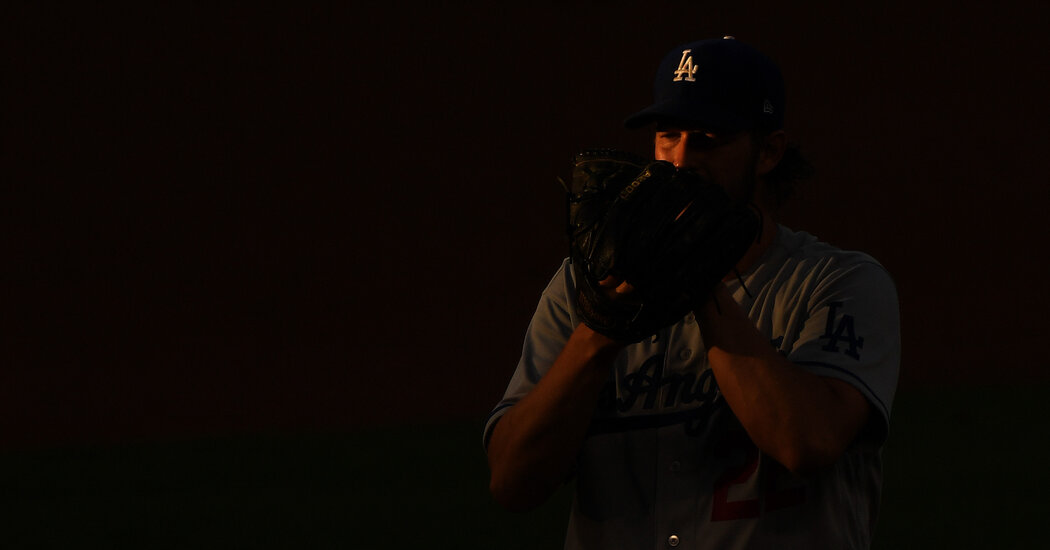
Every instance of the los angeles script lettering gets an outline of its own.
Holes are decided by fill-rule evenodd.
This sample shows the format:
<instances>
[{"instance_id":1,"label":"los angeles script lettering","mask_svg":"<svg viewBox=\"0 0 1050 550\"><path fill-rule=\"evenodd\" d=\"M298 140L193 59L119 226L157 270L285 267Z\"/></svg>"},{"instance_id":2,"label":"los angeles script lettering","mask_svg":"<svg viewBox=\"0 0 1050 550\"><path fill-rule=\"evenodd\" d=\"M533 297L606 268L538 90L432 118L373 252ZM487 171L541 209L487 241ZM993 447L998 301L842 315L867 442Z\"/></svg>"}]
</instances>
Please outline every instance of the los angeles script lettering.
<instances>
[{"instance_id":1,"label":"los angeles script lettering","mask_svg":"<svg viewBox=\"0 0 1050 550\"><path fill-rule=\"evenodd\" d=\"M720 395L718 387L710 370L664 373L665 354L655 354L644 361L638 370L625 376L620 386L621 394L617 395L615 385L611 383L607 384L599 400L598 406L601 411L612 413L616 412L623 413L635 409L640 401L642 410L650 411L656 408L662 389L666 387L662 408L668 408L695 403L703 405L712 404Z\"/></svg>"}]
</instances>

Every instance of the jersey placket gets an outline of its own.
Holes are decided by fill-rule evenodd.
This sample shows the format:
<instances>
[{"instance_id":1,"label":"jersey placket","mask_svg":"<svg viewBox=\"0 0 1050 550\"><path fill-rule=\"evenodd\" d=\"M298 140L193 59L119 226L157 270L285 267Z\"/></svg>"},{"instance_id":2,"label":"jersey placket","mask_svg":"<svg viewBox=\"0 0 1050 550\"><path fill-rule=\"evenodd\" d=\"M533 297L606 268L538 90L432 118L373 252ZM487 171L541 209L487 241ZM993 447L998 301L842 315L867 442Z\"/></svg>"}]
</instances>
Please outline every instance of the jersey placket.
<instances>
[{"instance_id":1,"label":"jersey placket","mask_svg":"<svg viewBox=\"0 0 1050 550\"><path fill-rule=\"evenodd\" d=\"M659 427L655 480L657 497L654 505L655 549L666 549L688 546L697 512L695 457L690 457L690 440L682 423ZM664 347L665 359L663 371L669 379L690 368L686 366L700 360L689 339L681 337L682 329L696 321L692 313L685 316L684 323L673 326L667 342L676 342L674 346L668 345ZM665 414L684 409L681 400L682 385L665 383L660 389L660 402Z\"/></svg>"}]
</instances>

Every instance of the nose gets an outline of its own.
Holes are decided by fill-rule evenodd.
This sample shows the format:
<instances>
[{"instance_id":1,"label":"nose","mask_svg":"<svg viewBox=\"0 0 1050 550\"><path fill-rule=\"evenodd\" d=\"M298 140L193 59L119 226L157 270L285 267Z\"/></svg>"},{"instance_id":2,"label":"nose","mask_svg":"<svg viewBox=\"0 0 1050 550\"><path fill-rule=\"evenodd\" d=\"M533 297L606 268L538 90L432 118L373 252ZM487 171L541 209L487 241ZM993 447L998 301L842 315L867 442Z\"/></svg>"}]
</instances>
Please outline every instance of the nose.
<instances>
[{"instance_id":1,"label":"nose","mask_svg":"<svg viewBox=\"0 0 1050 550\"><path fill-rule=\"evenodd\" d=\"M684 160L684 148L681 144L677 144L674 148L667 152L665 160L672 163L676 167L681 168L681 165Z\"/></svg>"},{"instance_id":2,"label":"nose","mask_svg":"<svg viewBox=\"0 0 1050 550\"><path fill-rule=\"evenodd\" d=\"M688 164L689 155L687 153L689 149L689 141L691 136L689 132L682 132L681 136L672 149L668 152L668 156L667 160L673 164L678 168L691 168Z\"/></svg>"}]
</instances>

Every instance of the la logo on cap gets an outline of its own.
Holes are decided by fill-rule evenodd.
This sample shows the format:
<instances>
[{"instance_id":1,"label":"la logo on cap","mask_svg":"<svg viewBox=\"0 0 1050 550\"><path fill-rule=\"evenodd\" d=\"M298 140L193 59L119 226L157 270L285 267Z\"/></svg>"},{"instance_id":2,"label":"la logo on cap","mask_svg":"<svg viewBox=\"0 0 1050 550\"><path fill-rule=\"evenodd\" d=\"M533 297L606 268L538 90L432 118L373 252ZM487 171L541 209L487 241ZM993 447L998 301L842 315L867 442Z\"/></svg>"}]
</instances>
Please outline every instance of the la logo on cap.
<instances>
[{"instance_id":1,"label":"la logo on cap","mask_svg":"<svg viewBox=\"0 0 1050 550\"><path fill-rule=\"evenodd\" d=\"M694 76L699 67L694 66L692 56L688 55L693 50L687 49L682 52L682 56L677 69L674 71L675 77L672 81L676 82L684 80L692 82L696 80Z\"/></svg>"}]
</instances>

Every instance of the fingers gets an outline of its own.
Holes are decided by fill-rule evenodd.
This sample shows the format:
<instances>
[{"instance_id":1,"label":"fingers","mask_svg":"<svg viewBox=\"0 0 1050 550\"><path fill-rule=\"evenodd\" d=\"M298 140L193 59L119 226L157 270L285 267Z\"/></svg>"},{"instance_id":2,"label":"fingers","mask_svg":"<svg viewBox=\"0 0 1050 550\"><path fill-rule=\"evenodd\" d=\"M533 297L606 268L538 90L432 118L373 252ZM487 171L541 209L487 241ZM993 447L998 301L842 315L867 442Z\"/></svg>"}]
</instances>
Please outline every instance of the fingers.
<instances>
[{"instance_id":1,"label":"fingers","mask_svg":"<svg viewBox=\"0 0 1050 550\"><path fill-rule=\"evenodd\" d=\"M606 289L613 289L613 292L618 295L626 295L631 293L634 291L634 287L629 283L616 278L612 276L609 276L599 282L599 287Z\"/></svg>"}]
</instances>

